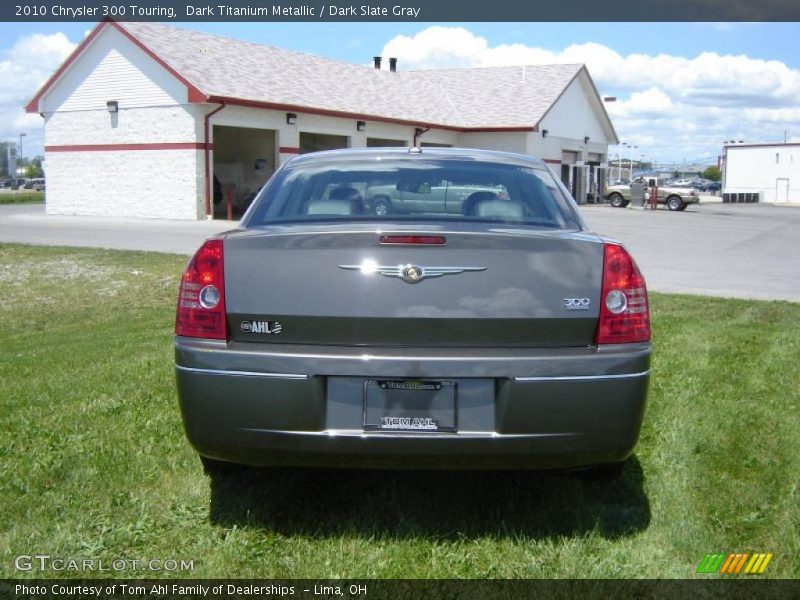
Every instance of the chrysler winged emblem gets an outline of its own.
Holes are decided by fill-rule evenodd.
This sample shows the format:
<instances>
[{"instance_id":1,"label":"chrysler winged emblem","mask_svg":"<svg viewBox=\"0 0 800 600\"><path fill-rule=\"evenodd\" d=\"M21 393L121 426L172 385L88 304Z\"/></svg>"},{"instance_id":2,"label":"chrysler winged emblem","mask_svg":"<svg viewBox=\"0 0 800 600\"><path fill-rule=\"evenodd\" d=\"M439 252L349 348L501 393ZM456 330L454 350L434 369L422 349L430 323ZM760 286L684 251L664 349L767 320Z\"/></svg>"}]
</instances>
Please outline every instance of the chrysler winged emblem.
<instances>
[{"instance_id":1,"label":"chrysler winged emblem","mask_svg":"<svg viewBox=\"0 0 800 600\"><path fill-rule=\"evenodd\" d=\"M416 283L426 278L439 277L446 275L457 274L465 272L471 272L484 271L488 267L438 266L421 266L408 264L402 265L383 266L379 265L373 261L366 260L359 265L339 265L339 268L347 270L357 270L364 274L378 273L384 276L399 278L409 283Z\"/></svg>"}]
</instances>

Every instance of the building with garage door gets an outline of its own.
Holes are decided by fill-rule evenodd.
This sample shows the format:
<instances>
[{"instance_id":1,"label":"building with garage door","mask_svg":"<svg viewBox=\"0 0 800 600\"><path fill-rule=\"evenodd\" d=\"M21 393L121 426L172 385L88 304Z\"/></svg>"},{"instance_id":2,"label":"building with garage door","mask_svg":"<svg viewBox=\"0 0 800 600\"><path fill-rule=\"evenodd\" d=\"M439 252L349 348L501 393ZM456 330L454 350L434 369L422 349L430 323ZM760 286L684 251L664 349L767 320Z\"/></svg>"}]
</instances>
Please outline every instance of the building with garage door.
<instances>
[{"instance_id":1,"label":"building with garage door","mask_svg":"<svg viewBox=\"0 0 800 600\"><path fill-rule=\"evenodd\" d=\"M108 21L99 23L28 104L26 109L44 117L48 213L193 219L225 216L228 197L239 207L260 188L279 165L297 153L344 147L413 146L454 146L502 150L540 156L581 201L600 193L608 146L619 141L588 72L582 64L417 71L400 71L392 58L390 70L361 66L154 23L119 23Z\"/></svg>"},{"instance_id":2,"label":"building with garage door","mask_svg":"<svg viewBox=\"0 0 800 600\"><path fill-rule=\"evenodd\" d=\"M724 199L736 202L767 202L781 204L800 203L800 143L754 144L734 143L724 145L722 159L722 190Z\"/></svg>"}]
</instances>

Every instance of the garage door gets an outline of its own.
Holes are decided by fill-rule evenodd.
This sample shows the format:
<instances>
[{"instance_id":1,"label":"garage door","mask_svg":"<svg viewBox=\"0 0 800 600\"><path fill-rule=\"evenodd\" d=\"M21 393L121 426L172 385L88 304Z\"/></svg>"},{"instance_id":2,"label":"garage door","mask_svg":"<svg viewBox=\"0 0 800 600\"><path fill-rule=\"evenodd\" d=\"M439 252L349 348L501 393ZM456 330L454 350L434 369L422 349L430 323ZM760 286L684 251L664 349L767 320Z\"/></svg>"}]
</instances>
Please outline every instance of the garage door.
<instances>
[{"instance_id":1,"label":"garage door","mask_svg":"<svg viewBox=\"0 0 800 600\"><path fill-rule=\"evenodd\" d=\"M344 148L348 148L348 137L344 136L306 132L300 132L300 154L320 151Z\"/></svg>"}]
</instances>

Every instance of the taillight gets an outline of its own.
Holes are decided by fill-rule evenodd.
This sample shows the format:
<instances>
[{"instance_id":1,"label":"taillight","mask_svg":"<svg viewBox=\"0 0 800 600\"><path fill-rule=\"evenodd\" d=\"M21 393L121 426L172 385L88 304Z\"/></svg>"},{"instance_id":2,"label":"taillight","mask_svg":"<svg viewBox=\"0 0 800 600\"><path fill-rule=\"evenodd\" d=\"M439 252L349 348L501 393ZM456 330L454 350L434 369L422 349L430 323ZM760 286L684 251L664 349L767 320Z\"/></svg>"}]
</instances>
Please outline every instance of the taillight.
<instances>
[{"instance_id":1,"label":"taillight","mask_svg":"<svg viewBox=\"0 0 800 600\"><path fill-rule=\"evenodd\" d=\"M604 262L600 314L596 338L596 344L611 344L649 341L651 337L648 300L645 281L633 259L620 244L605 243L604 248Z\"/></svg>"},{"instance_id":2,"label":"taillight","mask_svg":"<svg viewBox=\"0 0 800 600\"><path fill-rule=\"evenodd\" d=\"M227 339L227 328L225 306L223 258L223 240L213 239L205 242L190 261L182 277L179 291L175 331L176 335L212 339Z\"/></svg>"}]
</instances>

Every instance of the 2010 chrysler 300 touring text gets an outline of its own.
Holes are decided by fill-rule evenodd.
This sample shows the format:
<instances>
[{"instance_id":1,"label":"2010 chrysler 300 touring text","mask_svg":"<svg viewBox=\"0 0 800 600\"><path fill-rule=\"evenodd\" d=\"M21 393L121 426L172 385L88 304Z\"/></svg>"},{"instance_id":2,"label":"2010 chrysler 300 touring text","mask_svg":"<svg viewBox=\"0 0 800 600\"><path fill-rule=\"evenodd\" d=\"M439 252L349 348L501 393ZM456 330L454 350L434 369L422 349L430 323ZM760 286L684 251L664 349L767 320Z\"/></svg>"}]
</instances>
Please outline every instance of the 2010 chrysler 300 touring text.
<instances>
[{"instance_id":1,"label":"2010 chrysler 300 touring text","mask_svg":"<svg viewBox=\"0 0 800 600\"><path fill-rule=\"evenodd\" d=\"M236 229L209 239L195 254L182 277L177 308L175 350L178 391L186 433L209 471L227 464L444 468L598 468L609 475L617 474L637 441L646 401L651 348L648 300L643 277L624 247L589 232L569 194L541 161L527 156L471 150L414 148L331 151L295 157L279 169L259 194Z\"/></svg>"}]
</instances>

